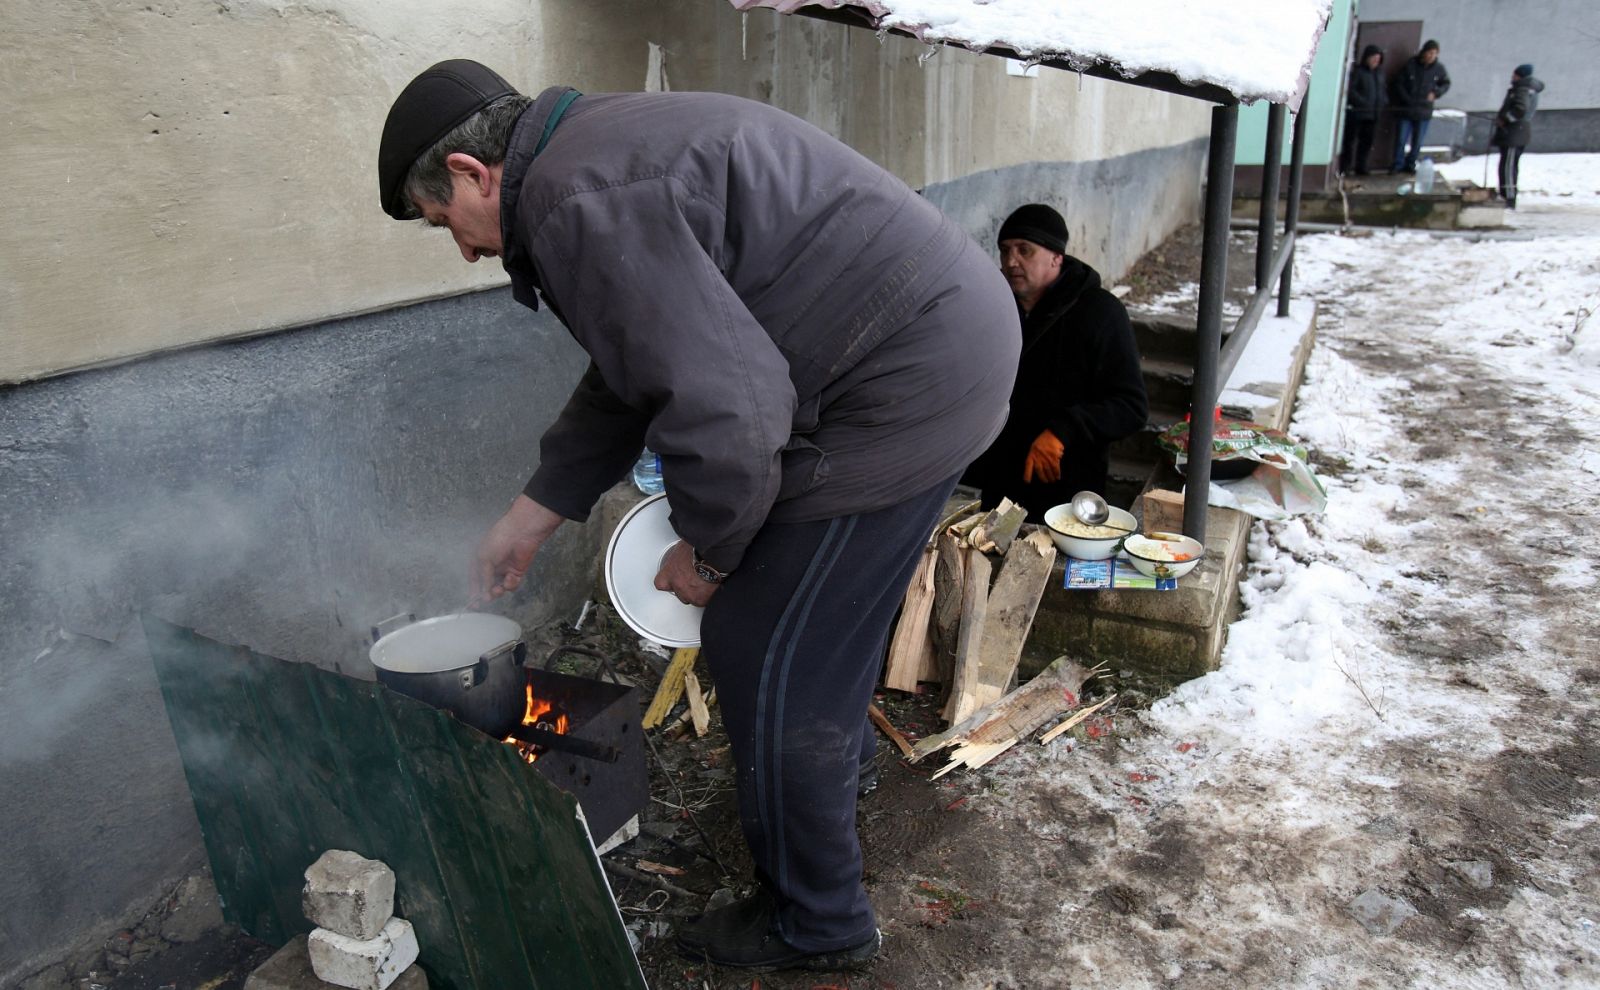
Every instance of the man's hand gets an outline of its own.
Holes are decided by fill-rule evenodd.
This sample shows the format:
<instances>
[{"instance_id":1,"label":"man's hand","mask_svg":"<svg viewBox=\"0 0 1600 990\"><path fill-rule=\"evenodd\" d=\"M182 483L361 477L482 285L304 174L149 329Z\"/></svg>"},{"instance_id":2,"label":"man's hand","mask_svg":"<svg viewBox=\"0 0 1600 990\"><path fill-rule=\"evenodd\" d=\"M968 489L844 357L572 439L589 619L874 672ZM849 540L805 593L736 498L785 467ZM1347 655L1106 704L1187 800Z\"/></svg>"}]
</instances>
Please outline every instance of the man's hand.
<instances>
[{"instance_id":1,"label":"man's hand","mask_svg":"<svg viewBox=\"0 0 1600 990\"><path fill-rule=\"evenodd\" d=\"M472 592L474 599L492 600L519 587L537 551L564 520L561 516L524 495L518 495L508 510L490 529L478 546L471 575Z\"/></svg>"},{"instance_id":2,"label":"man's hand","mask_svg":"<svg viewBox=\"0 0 1600 990\"><path fill-rule=\"evenodd\" d=\"M1025 483L1030 483L1036 480L1042 483L1053 483L1060 480L1061 473L1060 469L1061 459L1064 452L1064 444L1051 430L1046 429L1037 436L1028 453L1025 463L1023 477Z\"/></svg>"},{"instance_id":3,"label":"man's hand","mask_svg":"<svg viewBox=\"0 0 1600 990\"><path fill-rule=\"evenodd\" d=\"M662 560L661 567L654 581L656 589L672 593L681 601L687 604L704 607L721 585L703 580L694 568L693 549L681 540L670 548Z\"/></svg>"}]
</instances>

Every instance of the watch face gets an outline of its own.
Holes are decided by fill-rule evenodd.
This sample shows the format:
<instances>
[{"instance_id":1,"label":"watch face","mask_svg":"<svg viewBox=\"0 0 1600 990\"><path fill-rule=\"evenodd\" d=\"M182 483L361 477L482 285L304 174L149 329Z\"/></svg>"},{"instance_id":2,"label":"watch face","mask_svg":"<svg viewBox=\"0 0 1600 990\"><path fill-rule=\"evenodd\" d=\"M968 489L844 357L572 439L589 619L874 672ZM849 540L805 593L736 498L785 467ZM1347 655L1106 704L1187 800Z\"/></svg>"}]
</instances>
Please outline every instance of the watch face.
<instances>
[{"instance_id":1,"label":"watch face","mask_svg":"<svg viewBox=\"0 0 1600 990\"><path fill-rule=\"evenodd\" d=\"M709 583L720 583L723 577L722 574L703 562L696 561L694 566L699 577L703 580Z\"/></svg>"}]
</instances>

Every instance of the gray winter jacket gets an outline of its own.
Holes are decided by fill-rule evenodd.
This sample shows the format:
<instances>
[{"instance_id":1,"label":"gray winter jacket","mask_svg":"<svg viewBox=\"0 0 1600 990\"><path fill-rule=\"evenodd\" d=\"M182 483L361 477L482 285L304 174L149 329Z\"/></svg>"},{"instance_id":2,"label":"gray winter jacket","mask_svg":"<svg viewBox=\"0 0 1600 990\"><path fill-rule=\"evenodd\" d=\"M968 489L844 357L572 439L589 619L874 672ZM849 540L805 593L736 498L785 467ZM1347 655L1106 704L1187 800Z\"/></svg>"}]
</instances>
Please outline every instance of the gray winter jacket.
<instances>
[{"instance_id":1,"label":"gray winter jacket","mask_svg":"<svg viewBox=\"0 0 1600 990\"><path fill-rule=\"evenodd\" d=\"M564 517L583 520L600 495L623 477L645 442L660 455L674 526L714 567L733 570L764 521L809 521L888 507L955 475L990 442L1003 423L1021 341L1010 294L992 259L945 216L890 174L816 128L766 105L729 96L691 93L585 95L560 118L543 153L533 153L565 88L545 90L517 124L502 176L503 259L519 302L536 307L536 290L592 358L592 365L541 443L541 464L524 491Z\"/></svg>"},{"instance_id":2,"label":"gray winter jacket","mask_svg":"<svg viewBox=\"0 0 1600 990\"><path fill-rule=\"evenodd\" d=\"M1497 116L1491 142L1496 147L1524 147L1531 141L1531 122L1537 111L1539 96L1545 87L1543 82L1531 76L1516 78L1509 88Z\"/></svg>"}]
</instances>

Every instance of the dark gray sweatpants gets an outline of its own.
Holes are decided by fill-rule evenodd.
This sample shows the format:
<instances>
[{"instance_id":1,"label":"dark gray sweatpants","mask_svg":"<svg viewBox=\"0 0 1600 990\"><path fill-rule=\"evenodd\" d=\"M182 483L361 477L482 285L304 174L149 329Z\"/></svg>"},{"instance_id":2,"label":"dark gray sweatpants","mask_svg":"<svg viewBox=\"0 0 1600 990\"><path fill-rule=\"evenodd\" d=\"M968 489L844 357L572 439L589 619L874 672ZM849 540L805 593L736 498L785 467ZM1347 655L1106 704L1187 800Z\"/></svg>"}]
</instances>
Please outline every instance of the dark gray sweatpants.
<instances>
[{"instance_id":1,"label":"dark gray sweatpants","mask_svg":"<svg viewBox=\"0 0 1600 990\"><path fill-rule=\"evenodd\" d=\"M702 622L703 654L714 679L736 763L739 816L759 877L778 900L781 934L798 950L822 952L856 945L871 935L877 925L862 884L862 860L854 823L858 767L874 741L862 731L891 624L922 550L957 480L953 478L888 509L813 522L765 525L756 536L739 567L709 603Z\"/></svg>"}]
</instances>

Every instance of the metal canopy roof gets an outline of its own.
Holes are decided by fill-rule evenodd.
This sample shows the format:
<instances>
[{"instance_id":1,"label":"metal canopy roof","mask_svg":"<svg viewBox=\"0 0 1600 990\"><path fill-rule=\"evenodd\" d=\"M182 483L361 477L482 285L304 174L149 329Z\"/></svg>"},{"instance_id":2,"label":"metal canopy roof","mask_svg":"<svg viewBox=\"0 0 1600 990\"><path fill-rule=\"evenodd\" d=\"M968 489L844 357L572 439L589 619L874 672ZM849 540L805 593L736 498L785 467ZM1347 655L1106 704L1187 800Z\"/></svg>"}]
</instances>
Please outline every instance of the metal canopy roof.
<instances>
[{"instance_id":1,"label":"metal canopy roof","mask_svg":"<svg viewBox=\"0 0 1600 990\"><path fill-rule=\"evenodd\" d=\"M767 8L916 38L928 44L948 44L1227 105L1262 99L1297 107L1308 85L1312 59L1330 16L1331 0L1121 0L1108 4L1101 0L728 0L736 9Z\"/></svg>"}]
</instances>

